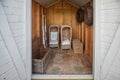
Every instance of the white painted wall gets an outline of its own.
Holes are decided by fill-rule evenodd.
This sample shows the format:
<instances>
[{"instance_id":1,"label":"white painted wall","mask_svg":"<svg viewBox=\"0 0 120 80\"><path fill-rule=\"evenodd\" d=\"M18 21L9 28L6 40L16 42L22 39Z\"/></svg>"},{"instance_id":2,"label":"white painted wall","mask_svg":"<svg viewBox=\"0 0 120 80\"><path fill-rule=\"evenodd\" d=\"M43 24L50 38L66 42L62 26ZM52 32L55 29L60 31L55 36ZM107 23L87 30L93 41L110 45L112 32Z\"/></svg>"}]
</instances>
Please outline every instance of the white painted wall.
<instances>
[{"instance_id":1,"label":"white painted wall","mask_svg":"<svg viewBox=\"0 0 120 80\"><path fill-rule=\"evenodd\" d=\"M101 76L101 80L120 80L120 76L119 78L120 72L120 61L119 63L120 57L120 48L119 50L120 42L120 37L118 34L120 33L119 29L120 25L119 26L120 20L120 0L100 0L102 1L101 14L101 28L98 28L102 30L101 37L101 42L102 56L101 73L100 78ZM12 31L13 38L15 41L16 46L18 51L19 54L20 52L20 56L23 61L24 65L25 65L26 58L25 49L26 49L25 46L26 43L24 42L25 40L25 25L30 25L29 23L25 24L25 4L25 0L1 0L0 1L2 1L2 6L4 10L9 26L11 33ZM10 53L7 44L6 46L6 41L0 29L0 80L6 80L3 78L6 78L8 80L21 80L20 75L17 70L13 61L13 59ZM0 9L0 16L3 14ZM30 19L29 16L28 17L27 15L28 19ZM100 25L96 25L96 27L98 26ZM30 34L29 32L28 36ZM30 46L29 44L28 48ZM31 75L30 73L29 76ZM1 28L1 24L0 26ZM28 31L27 29L26 31ZM30 12L30 9L29 10ZM97 12L97 9L96 10ZM30 21L29 22L30 24ZM7 31L6 32L7 34ZM30 56L29 57L30 59Z\"/></svg>"},{"instance_id":2,"label":"white painted wall","mask_svg":"<svg viewBox=\"0 0 120 80\"><path fill-rule=\"evenodd\" d=\"M3 78L6 78L8 80L15 80L13 79L17 80L21 80L20 79L15 68L13 62L12 64L12 60L6 46L3 39L2 38L0 33L0 80L6 80Z\"/></svg>"},{"instance_id":3,"label":"white painted wall","mask_svg":"<svg viewBox=\"0 0 120 80\"><path fill-rule=\"evenodd\" d=\"M101 72L101 80L120 80L120 61L119 63L120 59L120 35L119 37L120 33L120 28L119 30L120 26L120 0L102 0L101 15L102 19L101 17L101 23L102 27L101 25L102 32L101 37L102 43L101 41L102 46L101 44L102 50L102 57Z\"/></svg>"},{"instance_id":4,"label":"white painted wall","mask_svg":"<svg viewBox=\"0 0 120 80\"><path fill-rule=\"evenodd\" d=\"M25 55L24 57L25 52L24 48L25 50L24 38L25 40L25 0L2 0L2 5L4 9L8 22L13 35L17 45L18 49L21 54L21 56L23 59L24 61L25 59Z\"/></svg>"},{"instance_id":5,"label":"white painted wall","mask_svg":"<svg viewBox=\"0 0 120 80\"><path fill-rule=\"evenodd\" d=\"M26 76L25 71L26 64L25 63L26 56L25 51L25 0L0 0L0 6L3 6L1 7L0 8L0 80L26 80L25 77ZM11 43L11 47L10 49L10 45ZM23 78L21 77L22 75L23 77ZM12 40L14 41L9 41ZM7 34L4 34L5 33ZM8 40L5 40L6 39ZM15 47L17 48L14 48Z\"/></svg>"}]
</instances>

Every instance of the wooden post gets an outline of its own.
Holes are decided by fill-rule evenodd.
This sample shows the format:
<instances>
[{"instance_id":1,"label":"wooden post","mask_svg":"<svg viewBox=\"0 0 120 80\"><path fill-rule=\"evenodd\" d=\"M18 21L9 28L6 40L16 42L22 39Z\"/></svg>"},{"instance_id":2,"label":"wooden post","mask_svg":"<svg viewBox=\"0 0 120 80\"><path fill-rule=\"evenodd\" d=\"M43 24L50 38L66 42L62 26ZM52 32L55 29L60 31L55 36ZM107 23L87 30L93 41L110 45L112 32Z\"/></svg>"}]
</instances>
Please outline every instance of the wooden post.
<instances>
[{"instance_id":1,"label":"wooden post","mask_svg":"<svg viewBox=\"0 0 120 80\"><path fill-rule=\"evenodd\" d=\"M92 64L93 58L93 26L91 26L91 31L90 29L91 34L89 35L91 35L90 44L90 61Z\"/></svg>"},{"instance_id":2,"label":"wooden post","mask_svg":"<svg viewBox=\"0 0 120 80\"><path fill-rule=\"evenodd\" d=\"M81 42L82 40L82 24L78 24L79 26L79 31L78 29L79 34L79 38Z\"/></svg>"},{"instance_id":3,"label":"wooden post","mask_svg":"<svg viewBox=\"0 0 120 80\"><path fill-rule=\"evenodd\" d=\"M88 56L89 50L89 39L88 36L89 38L89 33L87 25L85 25L85 54L87 54Z\"/></svg>"},{"instance_id":4,"label":"wooden post","mask_svg":"<svg viewBox=\"0 0 120 80\"><path fill-rule=\"evenodd\" d=\"M81 28L82 26L82 42L85 47L85 26L84 22L80 23L82 24Z\"/></svg>"}]
</instances>

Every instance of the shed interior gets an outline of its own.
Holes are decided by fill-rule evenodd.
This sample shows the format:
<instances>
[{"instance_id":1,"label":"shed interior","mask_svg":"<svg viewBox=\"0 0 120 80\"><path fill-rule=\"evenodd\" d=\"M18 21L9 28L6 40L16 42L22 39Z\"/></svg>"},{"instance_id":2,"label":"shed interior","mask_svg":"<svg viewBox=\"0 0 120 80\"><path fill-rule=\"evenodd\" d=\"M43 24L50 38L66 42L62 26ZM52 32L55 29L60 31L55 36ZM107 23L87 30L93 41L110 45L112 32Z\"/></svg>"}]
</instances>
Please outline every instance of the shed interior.
<instances>
[{"instance_id":1,"label":"shed interior","mask_svg":"<svg viewBox=\"0 0 120 80\"><path fill-rule=\"evenodd\" d=\"M93 0L32 0L32 68L33 74L77 74L92 74L92 70L93 54L93 24L89 25L85 23L85 19L81 22L80 22L76 19L82 18L81 16L77 16L78 11L81 9L84 11L83 16L84 19L85 17L85 10L89 8L89 7L93 7ZM65 46L66 49L62 49L62 42L63 36L65 36L64 40L65 39L67 35L71 36L71 45L68 46L71 47L67 49ZM53 40L57 38L54 37L57 36L58 41L58 47L54 47L56 45L52 45L53 47L50 47L50 40L52 36ZM52 31L50 28L51 25L55 26L58 25L58 32L56 27L53 29L53 33L49 32ZM70 28L69 29L66 27L65 30L61 30L63 26L68 26L69 24ZM88 16L92 14L86 13L88 14ZM55 31L57 31L57 35L56 35Z\"/></svg>"}]
</instances>

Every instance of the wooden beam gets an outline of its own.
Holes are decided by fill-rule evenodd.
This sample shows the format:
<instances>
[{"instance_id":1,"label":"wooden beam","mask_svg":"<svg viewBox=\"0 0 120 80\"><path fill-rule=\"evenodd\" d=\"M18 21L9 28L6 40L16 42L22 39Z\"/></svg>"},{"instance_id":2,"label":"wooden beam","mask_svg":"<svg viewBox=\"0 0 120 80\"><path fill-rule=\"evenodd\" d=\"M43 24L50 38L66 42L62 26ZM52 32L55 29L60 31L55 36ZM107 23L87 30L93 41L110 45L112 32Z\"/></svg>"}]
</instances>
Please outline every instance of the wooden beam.
<instances>
[{"instance_id":1,"label":"wooden beam","mask_svg":"<svg viewBox=\"0 0 120 80\"><path fill-rule=\"evenodd\" d=\"M68 3L76 8L78 8L80 7L76 5L68 0L67 1Z\"/></svg>"},{"instance_id":2,"label":"wooden beam","mask_svg":"<svg viewBox=\"0 0 120 80\"><path fill-rule=\"evenodd\" d=\"M45 7L46 8L48 8L59 2L61 0L56 0L55 2Z\"/></svg>"}]
</instances>

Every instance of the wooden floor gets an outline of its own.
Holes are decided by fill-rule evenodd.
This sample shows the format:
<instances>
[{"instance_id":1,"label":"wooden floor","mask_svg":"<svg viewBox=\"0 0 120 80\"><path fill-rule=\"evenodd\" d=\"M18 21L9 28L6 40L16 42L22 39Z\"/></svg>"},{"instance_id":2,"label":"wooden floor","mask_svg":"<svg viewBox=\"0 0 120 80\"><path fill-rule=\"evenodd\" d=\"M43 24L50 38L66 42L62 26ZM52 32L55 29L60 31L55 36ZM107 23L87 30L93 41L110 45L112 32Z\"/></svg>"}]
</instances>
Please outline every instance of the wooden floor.
<instances>
[{"instance_id":1,"label":"wooden floor","mask_svg":"<svg viewBox=\"0 0 120 80\"><path fill-rule=\"evenodd\" d=\"M66 74L71 74L69 75L74 74L92 74L92 64L90 64L90 62L87 56L87 55L84 54L74 53L73 50L68 50L54 49L50 49L50 51L49 51L52 56L52 59L51 59L49 64L46 69L44 74L53 74L53 75L57 74L61 74L65 75Z\"/></svg>"},{"instance_id":2,"label":"wooden floor","mask_svg":"<svg viewBox=\"0 0 120 80\"><path fill-rule=\"evenodd\" d=\"M80 54L76 54L71 50L66 50L54 49L50 49L50 53L54 56L52 56L53 58L49 64L46 70L46 73L44 74L54 74L52 75L57 74L81 74L79 75L84 74L92 74L92 65L91 65L89 60L87 56L88 55ZM34 80L94 80L92 79L31 79Z\"/></svg>"},{"instance_id":3,"label":"wooden floor","mask_svg":"<svg viewBox=\"0 0 120 80\"><path fill-rule=\"evenodd\" d=\"M53 58L49 64L45 72L45 74L92 74L92 65L91 65L87 56L87 55L77 53L76 55L72 50L65 50L55 49L51 49L51 51L49 51L53 54Z\"/></svg>"}]
</instances>

